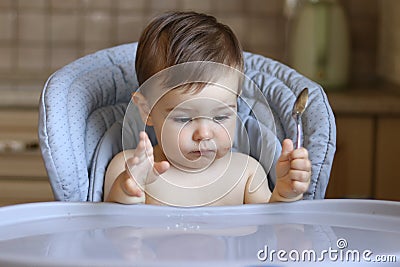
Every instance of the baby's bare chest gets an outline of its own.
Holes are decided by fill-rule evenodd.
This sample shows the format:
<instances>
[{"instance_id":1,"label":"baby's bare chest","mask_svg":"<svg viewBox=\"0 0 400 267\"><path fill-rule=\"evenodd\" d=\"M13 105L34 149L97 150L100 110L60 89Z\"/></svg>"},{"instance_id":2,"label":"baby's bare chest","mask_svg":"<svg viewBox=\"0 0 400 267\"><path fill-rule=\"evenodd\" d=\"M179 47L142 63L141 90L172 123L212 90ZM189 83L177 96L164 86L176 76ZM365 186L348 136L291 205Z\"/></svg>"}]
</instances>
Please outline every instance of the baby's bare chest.
<instances>
[{"instance_id":1,"label":"baby's bare chest","mask_svg":"<svg viewBox=\"0 0 400 267\"><path fill-rule=\"evenodd\" d=\"M243 204L246 185L249 175L246 168L230 168L228 165L227 168L210 170L208 172L196 173L183 173L178 170L172 168L162 175L153 183L146 186L146 203L151 204L156 204L178 206L196 206L219 205L238 205Z\"/></svg>"}]
</instances>

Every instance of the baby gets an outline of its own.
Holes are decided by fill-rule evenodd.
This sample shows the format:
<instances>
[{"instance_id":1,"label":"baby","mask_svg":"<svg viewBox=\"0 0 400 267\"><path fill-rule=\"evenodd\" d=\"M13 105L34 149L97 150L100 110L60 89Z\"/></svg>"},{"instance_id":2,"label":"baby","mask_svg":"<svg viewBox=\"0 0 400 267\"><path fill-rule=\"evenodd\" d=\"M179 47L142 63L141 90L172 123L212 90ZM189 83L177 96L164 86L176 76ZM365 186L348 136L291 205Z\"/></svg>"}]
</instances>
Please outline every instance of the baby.
<instances>
[{"instance_id":1,"label":"baby","mask_svg":"<svg viewBox=\"0 0 400 267\"><path fill-rule=\"evenodd\" d=\"M272 193L269 189L265 171L257 161L248 155L231 151L237 120L237 98L239 97L242 83L243 59L242 50L236 37L228 26L218 23L214 17L193 12L174 12L164 14L154 19L144 30L138 44L135 66L140 88L131 98L138 108L143 121L146 125L154 128L158 144L153 147L145 131L140 133L140 139L136 149L126 150L116 155L110 163L106 172L104 192L104 200L128 204L140 203L179 206L236 205L251 203L286 202L300 200L309 187L311 172L311 166L306 148L294 149L292 141L287 139L282 142L282 151L276 166L276 184ZM175 79L176 75L184 79Z\"/></svg>"}]
</instances>

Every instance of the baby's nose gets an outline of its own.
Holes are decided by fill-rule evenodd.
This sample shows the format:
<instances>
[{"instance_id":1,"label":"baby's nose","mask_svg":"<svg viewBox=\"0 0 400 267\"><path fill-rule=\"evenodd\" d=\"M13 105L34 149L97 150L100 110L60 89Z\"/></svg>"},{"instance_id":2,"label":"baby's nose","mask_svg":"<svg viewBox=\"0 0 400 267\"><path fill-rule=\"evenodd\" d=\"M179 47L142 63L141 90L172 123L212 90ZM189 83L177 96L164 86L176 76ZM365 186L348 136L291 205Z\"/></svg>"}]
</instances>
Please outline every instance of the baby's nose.
<instances>
[{"instance_id":1,"label":"baby's nose","mask_svg":"<svg viewBox=\"0 0 400 267\"><path fill-rule=\"evenodd\" d=\"M208 140L213 138L213 133L211 125L212 121L210 118L199 118L195 120L195 130L193 134L193 140L195 141Z\"/></svg>"}]
</instances>

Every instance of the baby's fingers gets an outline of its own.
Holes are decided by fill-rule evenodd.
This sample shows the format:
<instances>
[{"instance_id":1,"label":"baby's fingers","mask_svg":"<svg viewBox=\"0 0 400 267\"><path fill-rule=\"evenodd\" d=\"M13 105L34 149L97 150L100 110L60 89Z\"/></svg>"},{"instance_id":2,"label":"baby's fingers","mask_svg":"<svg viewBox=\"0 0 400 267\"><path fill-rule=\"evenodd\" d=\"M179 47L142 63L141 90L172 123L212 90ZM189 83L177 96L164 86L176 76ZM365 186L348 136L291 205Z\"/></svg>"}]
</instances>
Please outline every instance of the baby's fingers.
<instances>
[{"instance_id":1,"label":"baby's fingers","mask_svg":"<svg viewBox=\"0 0 400 267\"><path fill-rule=\"evenodd\" d=\"M306 172L311 172L311 170L312 166L310 161L306 159L298 158L294 159L293 159L290 164L290 168L293 170L305 171Z\"/></svg>"},{"instance_id":2,"label":"baby's fingers","mask_svg":"<svg viewBox=\"0 0 400 267\"><path fill-rule=\"evenodd\" d=\"M146 181L146 185L150 184L156 181L160 176L162 174L168 170L170 166L170 165L167 161L163 161L161 162L155 162L153 166L153 171L148 174Z\"/></svg>"},{"instance_id":3,"label":"baby's fingers","mask_svg":"<svg viewBox=\"0 0 400 267\"><path fill-rule=\"evenodd\" d=\"M289 173L289 177L293 192L300 194L304 193L308 190L310 183L311 172L296 170L291 170Z\"/></svg>"},{"instance_id":4,"label":"baby's fingers","mask_svg":"<svg viewBox=\"0 0 400 267\"><path fill-rule=\"evenodd\" d=\"M302 182L298 181L293 181L292 184L292 188L293 192L298 193L296 194L301 194L305 193L308 189L309 185L309 183Z\"/></svg>"},{"instance_id":5,"label":"baby's fingers","mask_svg":"<svg viewBox=\"0 0 400 267\"><path fill-rule=\"evenodd\" d=\"M146 155L146 144L145 140L140 140L136 148L134 153L134 157L136 157L140 160L138 161L143 161L145 159Z\"/></svg>"},{"instance_id":6,"label":"baby's fingers","mask_svg":"<svg viewBox=\"0 0 400 267\"><path fill-rule=\"evenodd\" d=\"M310 173L305 171L295 170L291 170L289 173L289 179L292 181L296 181L300 182L307 183L310 181Z\"/></svg>"},{"instance_id":7,"label":"baby's fingers","mask_svg":"<svg viewBox=\"0 0 400 267\"><path fill-rule=\"evenodd\" d=\"M163 161L159 162L155 162L154 165L154 172L156 175L160 175L167 171L169 169L170 165L168 161Z\"/></svg>"},{"instance_id":8,"label":"baby's fingers","mask_svg":"<svg viewBox=\"0 0 400 267\"><path fill-rule=\"evenodd\" d=\"M125 194L129 195L127 196L141 197L142 195L142 191L138 186L134 180L129 176L121 181L121 187Z\"/></svg>"},{"instance_id":9,"label":"baby's fingers","mask_svg":"<svg viewBox=\"0 0 400 267\"><path fill-rule=\"evenodd\" d=\"M301 148L293 150L290 155L290 159L308 159L309 155L308 157L308 150L302 147Z\"/></svg>"},{"instance_id":10,"label":"baby's fingers","mask_svg":"<svg viewBox=\"0 0 400 267\"><path fill-rule=\"evenodd\" d=\"M126 159L126 166L125 164L126 169L130 169L134 166L139 163L139 158L136 156Z\"/></svg>"},{"instance_id":11,"label":"baby's fingers","mask_svg":"<svg viewBox=\"0 0 400 267\"><path fill-rule=\"evenodd\" d=\"M136 182L139 186L144 186L146 177L148 172L149 164L151 167L150 163L146 163L147 159L143 160L136 156L133 157L126 160L126 165L125 167L128 174L132 181Z\"/></svg>"}]
</instances>

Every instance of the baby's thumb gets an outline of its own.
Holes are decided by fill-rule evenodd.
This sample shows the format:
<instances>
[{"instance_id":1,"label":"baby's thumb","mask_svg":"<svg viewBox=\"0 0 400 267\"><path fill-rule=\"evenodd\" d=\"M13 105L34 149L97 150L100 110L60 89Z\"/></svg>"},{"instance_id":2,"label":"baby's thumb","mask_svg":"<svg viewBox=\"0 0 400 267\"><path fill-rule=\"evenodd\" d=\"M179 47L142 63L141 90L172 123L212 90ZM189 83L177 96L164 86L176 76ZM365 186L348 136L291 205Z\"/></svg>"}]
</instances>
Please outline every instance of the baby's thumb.
<instances>
[{"instance_id":1,"label":"baby's thumb","mask_svg":"<svg viewBox=\"0 0 400 267\"><path fill-rule=\"evenodd\" d=\"M156 175L159 175L165 172L169 169L170 166L168 161L162 161L160 162L155 162L153 168Z\"/></svg>"},{"instance_id":2,"label":"baby's thumb","mask_svg":"<svg viewBox=\"0 0 400 267\"><path fill-rule=\"evenodd\" d=\"M149 174L146 180L146 184L150 184L157 180L159 176L168 170L170 166L168 162L167 161L163 161L161 162L155 162L153 166L153 171L149 172Z\"/></svg>"},{"instance_id":3,"label":"baby's thumb","mask_svg":"<svg viewBox=\"0 0 400 267\"><path fill-rule=\"evenodd\" d=\"M284 139L282 143L282 150L280 158L280 161L284 161L289 160L289 156L291 152L292 152L294 148L293 143L290 139Z\"/></svg>"}]
</instances>

